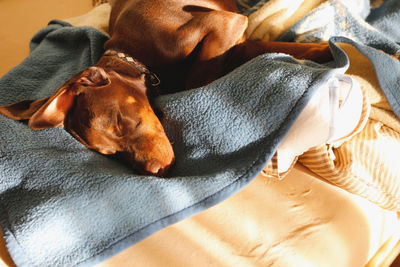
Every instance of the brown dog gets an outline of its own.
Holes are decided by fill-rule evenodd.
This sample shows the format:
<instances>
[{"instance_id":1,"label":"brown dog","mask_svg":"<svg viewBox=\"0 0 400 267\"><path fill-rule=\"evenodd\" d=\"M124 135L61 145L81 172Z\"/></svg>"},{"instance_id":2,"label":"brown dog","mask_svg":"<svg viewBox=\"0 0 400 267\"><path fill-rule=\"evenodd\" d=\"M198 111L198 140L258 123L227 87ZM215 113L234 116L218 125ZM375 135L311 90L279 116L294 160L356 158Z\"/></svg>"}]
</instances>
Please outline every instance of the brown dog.
<instances>
[{"instance_id":1,"label":"brown dog","mask_svg":"<svg viewBox=\"0 0 400 267\"><path fill-rule=\"evenodd\" d=\"M0 108L0 113L16 120L29 120L29 127L36 129L62 126L86 146L103 154L109 155L119 153L141 172L146 174L163 175L174 161L174 153L161 124L151 108L148 96L155 91L160 79L162 83L159 89L161 93L168 93L204 85L222 76L243 63L261 54L268 52L282 52L290 54L297 58L319 61L327 61L332 58L327 44L303 44L248 41L245 36L248 18L239 14L234 0L115 0L110 3L112 7L109 28L111 37L105 44L105 52L96 65L75 75L62 86L50 97L35 101L24 101Z\"/></svg>"}]
</instances>

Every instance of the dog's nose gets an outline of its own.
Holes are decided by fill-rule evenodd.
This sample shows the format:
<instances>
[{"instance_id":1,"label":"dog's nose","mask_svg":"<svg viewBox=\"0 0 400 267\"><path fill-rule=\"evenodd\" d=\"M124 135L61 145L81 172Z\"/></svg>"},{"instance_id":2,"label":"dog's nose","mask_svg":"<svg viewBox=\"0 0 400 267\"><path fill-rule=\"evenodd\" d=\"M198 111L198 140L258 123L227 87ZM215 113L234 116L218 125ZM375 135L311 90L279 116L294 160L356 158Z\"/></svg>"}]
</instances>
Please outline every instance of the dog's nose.
<instances>
[{"instance_id":1,"label":"dog's nose","mask_svg":"<svg viewBox=\"0 0 400 267\"><path fill-rule=\"evenodd\" d=\"M155 159L151 160L145 164L145 171L150 174L160 176L164 176L170 167L172 163L166 164L159 161Z\"/></svg>"},{"instance_id":2,"label":"dog's nose","mask_svg":"<svg viewBox=\"0 0 400 267\"><path fill-rule=\"evenodd\" d=\"M158 160L152 159L154 160L151 160L145 164L145 170L150 173L154 174L158 174L160 170L161 168L162 170L162 164Z\"/></svg>"},{"instance_id":3,"label":"dog's nose","mask_svg":"<svg viewBox=\"0 0 400 267\"><path fill-rule=\"evenodd\" d=\"M163 176L167 173L171 166L174 162L174 158L173 158L168 161L165 158L165 161L160 161L156 159L153 159L147 162L144 167L145 167L145 172L148 172L146 173L158 176Z\"/></svg>"}]
</instances>

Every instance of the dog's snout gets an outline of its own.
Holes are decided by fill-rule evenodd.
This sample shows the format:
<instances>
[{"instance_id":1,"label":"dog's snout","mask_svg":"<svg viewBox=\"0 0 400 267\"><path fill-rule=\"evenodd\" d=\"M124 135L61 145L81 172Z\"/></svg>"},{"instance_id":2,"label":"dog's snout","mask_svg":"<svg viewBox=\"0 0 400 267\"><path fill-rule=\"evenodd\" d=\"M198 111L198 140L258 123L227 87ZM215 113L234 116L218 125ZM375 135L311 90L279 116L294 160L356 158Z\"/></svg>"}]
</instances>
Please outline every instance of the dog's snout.
<instances>
[{"instance_id":1,"label":"dog's snout","mask_svg":"<svg viewBox=\"0 0 400 267\"><path fill-rule=\"evenodd\" d=\"M168 171L173 164L175 160L174 153L172 147L169 142L163 147L163 149L158 148L153 155L153 157L147 160L144 164L144 168L147 173L158 176L164 176Z\"/></svg>"},{"instance_id":2,"label":"dog's snout","mask_svg":"<svg viewBox=\"0 0 400 267\"><path fill-rule=\"evenodd\" d=\"M148 162L147 161L145 168L146 171L151 173L153 174L157 174L160 170L162 167L162 163L157 160L152 160Z\"/></svg>"},{"instance_id":3,"label":"dog's snout","mask_svg":"<svg viewBox=\"0 0 400 267\"><path fill-rule=\"evenodd\" d=\"M129 151L121 152L122 157L130 163L142 174L146 175L150 175L162 177L166 175L170 168L173 164L175 160L174 152L170 143L166 141L164 144L159 143L155 146L148 146L152 142L145 142L146 146L141 147L136 143Z\"/></svg>"},{"instance_id":4,"label":"dog's snout","mask_svg":"<svg viewBox=\"0 0 400 267\"><path fill-rule=\"evenodd\" d=\"M145 167L145 171L154 175L156 175L160 176L164 175L169 168L170 164L167 165L167 166L158 160L154 159L153 159L148 162L147 162Z\"/></svg>"}]
</instances>

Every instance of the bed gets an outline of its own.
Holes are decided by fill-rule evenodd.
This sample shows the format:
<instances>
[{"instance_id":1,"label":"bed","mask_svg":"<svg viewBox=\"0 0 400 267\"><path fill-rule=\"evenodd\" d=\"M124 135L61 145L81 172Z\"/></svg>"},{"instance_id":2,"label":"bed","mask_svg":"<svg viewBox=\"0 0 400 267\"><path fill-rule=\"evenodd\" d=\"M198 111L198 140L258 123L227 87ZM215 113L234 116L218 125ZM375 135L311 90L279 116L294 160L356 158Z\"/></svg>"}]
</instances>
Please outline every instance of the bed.
<instances>
[{"instance_id":1,"label":"bed","mask_svg":"<svg viewBox=\"0 0 400 267\"><path fill-rule=\"evenodd\" d=\"M85 265L114 266L389 266L400 251L399 186L398 171L394 168L396 156L378 157L379 167L389 163L387 168L369 169L360 163L370 160L369 155L358 159L359 164L350 164L339 155L356 155L357 148L387 155L399 145L398 135L400 131L395 91L393 97L386 97L383 88L398 88L398 73L389 77L377 72L377 62L365 57L366 52L356 45L361 44L378 47L376 57L382 56L389 61L381 66L381 70L387 70L386 64L393 64L392 70L396 70L396 44L386 41L397 37L379 16L382 12L395 11L400 7L395 1L357 1L346 1L338 6L336 1L271 1L238 1L242 12L249 16L248 36L256 39L294 41L318 41L338 35L351 39L340 39L334 43L348 56L349 66L341 68L345 74L351 77L368 93L369 105L368 114L355 131L338 143L318 147L296 156L296 161L282 173L272 164L280 161L279 157L273 156L287 131L283 131L270 146L267 168L255 169L222 195L209 194L207 204L170 217L156 225L152 224L133 238L126 234L118 240L109 240L110 233L100 221L97 231L105 233L95 250L86 234L91 233L85 225L75 222L78 229L62 228L66 224L53 214L70 215L67 219L72 221L82 219L69 209L67 213L44 210L41 201L30 205L21 193L30 193L40 187L33 182L41 175L31 171L23 175L23 182L13 185L16 168L11 163L23 168L23 159L28 160L32 152L15 153L18 157L11 158L4 152L10 147L10 141L39 134L42 143L52 132L22 134L18 131L27 131L24 123L6 124L8 119L2 118L3 127L14 127L16 139L6 139L3 132L0 158L2 159L1 220L4 237L1 254L4 266L57 266ZM3 62L0 70L2 75L28 57L28 40L51 19L63 19L50 25L51 30L66 30L70 25L79 26L90 25L97 30L86 29L100 42L106 38L108 4L92 9L91 1L43 1L33 4L26 1L2 1L0 8L8 16L0 16L3 25L0 36L4 36L0 51ZM70 144L73 140L66 135L61 140L64 148L55 147L59 158L73 160L69 155L75 153L87 153ZM364 30L353 25L357 21L365 27L367 17L376 32L384 32L383 37L371 35L363 41L358 33ZM5 102L5 93L10 93L3 83L12 76L3 76L0 99ZM114 170L116 164L97 156L96 161ZM13 207L25 203L27 214L19 216ZM323 169L313 163L314 157L327 159ZM32 20L27 27L17 25L21 17ZM339 14L346 18L338 24L339 30L328 23L339 19ZM110 209L114 207L105 200L94 204ZM369 133L374 130L387 139L374 139ZM60 198L49 198L46 203L57 203L58 199L67 199L66 194ZM122 220L122 227L130 228L130 220ZM69 187L68 182L62 182L57 189ZM75 244L82 244L81 249L69 250ZM84 199L74 204L90 206ZM34 194L45 198L47 192L38 194L39 190ZM36 34L36 46L41 45L39 39ZM284 64L293 62L284 57ZM65 166L57 159L54 164ZM44 10L43 5L55 8ZM22 99L23 92L14 98ZM157 190L165 185L160 181ZM114 213L110 210L109 215L112 220ZM336 159L329 158L333 151ZM54 134L63 135L61 129ZM299 109L297 116L304 107L305 103ZM355 11L348 15L345 10ZM31 150L39 149L32 144ZM77 193L71 189L64 192ZM46 140L48 146L55 146ZM368 31L372 26L366 25Z\"/></svg>"}]
</instances>

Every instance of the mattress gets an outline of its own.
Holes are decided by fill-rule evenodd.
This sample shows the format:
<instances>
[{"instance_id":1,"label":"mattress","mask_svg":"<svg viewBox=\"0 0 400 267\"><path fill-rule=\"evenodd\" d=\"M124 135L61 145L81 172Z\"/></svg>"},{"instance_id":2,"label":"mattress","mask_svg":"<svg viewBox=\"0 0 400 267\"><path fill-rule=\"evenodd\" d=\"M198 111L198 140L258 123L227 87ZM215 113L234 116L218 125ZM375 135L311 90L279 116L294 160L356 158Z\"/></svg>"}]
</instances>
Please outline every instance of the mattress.
<instances>
[{"instance_id":1,"label":"mattress","mask_svg":"<svg viewBox=\"0 0 400 267\"><path fill-rule=\"evenodd\" d=\"M396 213L384 210L360 197L352 195L319 179L302 166L298 165L283 181L272 181L260 175L240 192L223 202L197 215L169 227L153 235L100 265L101 266L302 266L363 266L372 259L383 244L392 237L396 240L399 235L399 222Z\"/></svg>"},{"instance_id":2,"label":"mattress","mask_svg":"<svg viewBox=\"0 0 400 267\"><path fill-rule=\"evenodd\" d=\"M165 228L113 257L98 265L106 267L128 266L289 266L388 266L399 251L398 244L400 237L400 222L395 212L384 210L364 199L333 186L317 177L299 164L283 181L273 181L260 175L240 192L223 202L197 215ZM0 256L2 266L15 266L7 251L4 240L0 239Z\"/></svg>"},{"instance_id":3,"label":"mattress","mask_svg":"<svg viewBox=\"0 0 400 267\"><path fill-rule=\"evenodd\" d=\"M251 183L238 193L217 205L192 217L165 228L100 264L100 266L335 266L382 266L393 258L400 235L400 220L396 212L383 209L362 197L350 193L326 181L297 163L284 180L275 180L259 175ZM3 0L0 4L0 20L3 26L0 30L0 35L3 40L0 44L0 58L4 59L0 65L1 76L24 59L29 54L28 45L29 40L36 31L45 26L49 20L70 18L83 14L91 9L92 5L91 1L37 1L33 3L26 1ZM1 256L4 266L13 266L12 261L2 243Z\"/></svg>"}]
</instances>

